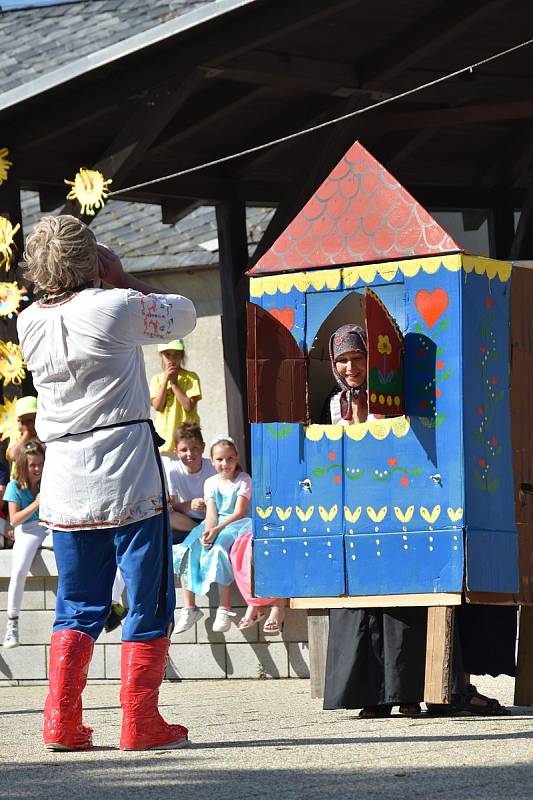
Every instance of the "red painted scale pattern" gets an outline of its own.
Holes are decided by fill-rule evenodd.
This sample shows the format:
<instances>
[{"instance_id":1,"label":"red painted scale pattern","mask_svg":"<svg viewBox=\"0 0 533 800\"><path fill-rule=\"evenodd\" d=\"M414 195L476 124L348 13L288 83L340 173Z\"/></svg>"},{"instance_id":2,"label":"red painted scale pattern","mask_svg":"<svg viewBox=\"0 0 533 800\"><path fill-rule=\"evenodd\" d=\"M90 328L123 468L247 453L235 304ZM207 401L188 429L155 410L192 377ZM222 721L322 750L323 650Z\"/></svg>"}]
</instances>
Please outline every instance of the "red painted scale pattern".
<instances>
[{"instance_id":1,"label":"red painted scale pattern","mask_svg":"<svg viewBox=\"0 0 533 800\"><path fill-rule=\"evenodd\" d=\"M327 267L332 265L355 264L455 252L462 249L434 219L360 143L356 142L350 149L271 248L248 273L252 275Z\"/></svg>"}]
</instances>

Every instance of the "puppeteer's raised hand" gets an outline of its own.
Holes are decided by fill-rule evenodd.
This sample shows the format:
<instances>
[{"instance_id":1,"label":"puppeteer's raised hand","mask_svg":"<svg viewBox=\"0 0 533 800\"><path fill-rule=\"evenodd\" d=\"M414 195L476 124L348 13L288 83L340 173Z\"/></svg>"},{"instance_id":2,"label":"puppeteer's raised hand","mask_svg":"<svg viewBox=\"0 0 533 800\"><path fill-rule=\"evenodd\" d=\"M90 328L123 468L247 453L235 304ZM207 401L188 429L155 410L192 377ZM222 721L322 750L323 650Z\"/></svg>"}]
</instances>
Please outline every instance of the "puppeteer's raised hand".
<instances>
[{"instance_id":1,"label":"puppeteer's raised hand","mask_svg":"<svg viewBox=\"0 0 533 800\"><path fill-rule=\"evenodd\" d=\"M99 264L99 273L101 280L115 288L127 288L127 279L120 258L108 247L101 243L97 243L98 258Z\"/></svg>"}]
</instances>

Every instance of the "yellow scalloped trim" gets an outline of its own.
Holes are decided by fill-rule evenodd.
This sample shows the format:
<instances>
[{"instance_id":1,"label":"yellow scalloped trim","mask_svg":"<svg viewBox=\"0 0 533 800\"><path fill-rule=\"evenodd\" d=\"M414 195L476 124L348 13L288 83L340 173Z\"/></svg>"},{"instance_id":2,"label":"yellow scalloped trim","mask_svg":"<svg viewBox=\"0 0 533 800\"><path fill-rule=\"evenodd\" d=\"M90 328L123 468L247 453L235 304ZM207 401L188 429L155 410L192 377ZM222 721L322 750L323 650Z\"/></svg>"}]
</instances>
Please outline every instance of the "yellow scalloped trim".
<instances>
[{"instance_id":1,"label":"yellow scalloped trim","mask_svg":"<svg viewBox=\"0 0 533 800\"><path fill-rule=\"evenodd\" d=\"M479 256L469 256L465 255L463 258L463 268L467 273L474 272L479 275L486 274L489 279L494 279L497 275L502 283L509 280L511 276L512 266L511 262L494 260Z\"/></svg>"},{"instance_id":2,"label":"yellow scalloped trim","mask_svg":"<svg viewBox=\"0 0 533 800\"><path fill-rule=\"evenodd\" d=\"M348 426L332 425L324 425L314 424L305 428L305 432L306 438L316 442L321 440L325 434L328 440L335 441L340 439L344 434L353 440L360 441L369 433L376 439L381 440L385 439L391 432L398 438L406 436L410 429L410 418L402 415L401 417L382 419L370 420L366 422Z\"/></svg>"},{"instance_id":3,"label":"yellow scalloped trim","mask_svg":"<svg viewBox=\"0 0 533 800\"><path fill-rule=\"evenodd\" d=\"M320 441L325 433L327 440L336 441L342 438L344 429L343 426L337 425L328 425L312 424L305 428L305 436L312 441Z\"/></svg>"},{"instance_id":4,"label":"yellow scalloped trim","mask_svg":"<svg viewBox=\"0 0 533 800\"><path fill-rule=\"evenodd\" d=\"M433 256L395 261L385 263L303 272L288 273L254 278L250 278L250 293L252 297L260 297L265 294L274 295L277 291L287 295L294 287L303 293L311 287L319 291L324 289L335 290L342 284L348 289L360 281L369 284L375 280L377 275L387 281L392 281L399 272L407 277L414 277L421 271L433 275L442 267L452 272L458 272L462 267L466 273L473 272L480 275L485 274L491 279L498 277L502 283L510 279L512 266L510 262L499 261L482 257L469 256L459 253L446 256Z\"/></svg>"}]
</instances>

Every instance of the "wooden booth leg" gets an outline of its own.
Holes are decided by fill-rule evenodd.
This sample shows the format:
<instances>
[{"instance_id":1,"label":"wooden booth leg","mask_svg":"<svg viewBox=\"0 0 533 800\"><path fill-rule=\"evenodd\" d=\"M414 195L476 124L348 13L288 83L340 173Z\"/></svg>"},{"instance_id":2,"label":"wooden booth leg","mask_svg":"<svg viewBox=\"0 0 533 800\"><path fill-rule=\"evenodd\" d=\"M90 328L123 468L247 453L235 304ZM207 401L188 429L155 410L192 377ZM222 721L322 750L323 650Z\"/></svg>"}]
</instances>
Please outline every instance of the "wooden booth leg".
<instances>
[{"instance_id":1,"label":"wooden booth leg","mask_svg":"<svg viewBox=\"0 0 533 800\"><path fill-rule=\"evenodd\" d=\"M319 609L308 610L308 635L310 670L310 684L311 698L323 698L324 694L324 688L326 664L327 648L329 629L329 610Z\"/></svg>"},{"instance_id":2,"label":"wooden booth leg","mask_svg":"<svg viewBox=\"0 0 533 800\"><path fill-rule=\"evenodd\" d=\"M426 703L445 704L451 703L452 685L452 671L453 639L455 619L454 608L448 606L428 607L427 643L426 654L424 698Z\"/></svg>"},{"instance_id":3,"label":"wooden booth leg","mask_svg":"<svg viewBox=\"0 0 533 800\"><path fill-rule=\"evenodd\" d=\"M533 606L521 606L520 611L518 653L514 700L515 705L524 706L533 706Z\"/></svg>"}]
</instances>

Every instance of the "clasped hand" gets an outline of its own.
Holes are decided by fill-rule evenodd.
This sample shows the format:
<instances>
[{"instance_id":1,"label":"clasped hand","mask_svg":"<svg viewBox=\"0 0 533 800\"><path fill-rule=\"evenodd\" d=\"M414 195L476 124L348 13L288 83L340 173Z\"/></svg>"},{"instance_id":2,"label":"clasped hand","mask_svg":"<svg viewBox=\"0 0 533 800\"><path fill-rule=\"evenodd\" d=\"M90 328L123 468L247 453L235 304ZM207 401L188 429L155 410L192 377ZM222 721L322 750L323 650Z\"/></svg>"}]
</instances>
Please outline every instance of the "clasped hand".
<instances>
[{"instance_id":1,"label":"clasped hand","mask_svg":"<svg viewBox=\"0 0 533 800\"><path fill-rule=\"evenodd\" d=\"M215 526L210 528L206 528L201 538L202 545L209 550L219 533L221 529L217 526Z\"/></svg>"}]
</instances>

